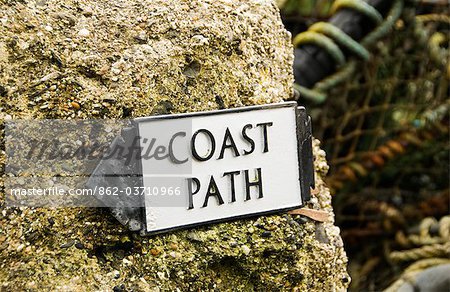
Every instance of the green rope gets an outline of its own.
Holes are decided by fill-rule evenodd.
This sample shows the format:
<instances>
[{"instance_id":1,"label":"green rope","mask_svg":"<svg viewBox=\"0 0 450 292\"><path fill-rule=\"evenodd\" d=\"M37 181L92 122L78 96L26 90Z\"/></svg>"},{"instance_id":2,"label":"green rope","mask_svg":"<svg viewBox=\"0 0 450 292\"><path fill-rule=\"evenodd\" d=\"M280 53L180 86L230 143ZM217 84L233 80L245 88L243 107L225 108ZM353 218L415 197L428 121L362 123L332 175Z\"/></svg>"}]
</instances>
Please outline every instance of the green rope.
<instances>
[{"instance_id":1,"label":"green rope","mask_svg":"<svg viewBox=\"0 0 450 292\"><path fill-rule=\"evenodd\" d=\"M295 47L297 47L305 44L310 43L317 45L326 50L332 57L336 62L339 67L345 65L345 57L341 50L333 41L333 40L319 33L311 31L307 31L299 34L294 38L293 42Z\"/></svg>"},{"instance_id":2,"label":"green rope","mask_svg":"<svg viewBox=\"0 0 450 292\"><path fill-rule=\"evenodd\" d=\"M316 83L315 87L314 85L314 90L317 90L321 92L325 92L329 90L330 88L334 87L344 81L349 79L350 76L355 72L356 66L356 62L352 60L347 63L343 68L334 74Z\"/></svg>"},{"instance_id":3,"label":"green rope","mask_svg":"<svg viewBox=\"0 0 450 292\"><path fill-rule=\"evenodd\" d=\"M353 60L344 65L345 61L345 57L342 51L333 41L333 39L338 43L365 60L369 60L370 54L366 48L389 33L401 15L403 8L403 0L396 0L384 21L378 11L367 3L359 0L337 0L333 5L332 9L333 13L342 8L348 8L353 9L366 15L379 24L373 32L369 33L359 44L338 28L331 24L322 22L317 23L311 26L308 31L298 34L293 41L295 47L307 43L313 43L325 49L335 60L339 67L343 67L338 72L316 83L313 89L309 89L294 83L295 88L300 92L302 96L317 103L322 103L328 98L326 93L329 89L350 78L356 68L356 64Z\"/></svg>"},{"instance_id":4,"label":"green rope","mask_svg":"<svg viewBox=\"0 0 450 292\"><path fill-rule=\"evenodd\" d=\"M373 7L367 3L363 1L359 0L338 0L333 3L331 10L331 11L334 15L334 13L342 8L349 8L359 12L363 14L368 17L376 23L377 25L383 22L383 18L381 14Z\"/></svg>"},{"instance_id":5,"label":"green rope","mask_svg":"<svg viewBox=\"0 0 450 292\"><path fill-rule=\"evenodd\" d=\"M332 38L337 42L349 50L356 55L367 61L371 55L364 47L354 40L339 28L329 23L323 22L319 22L312 25L308 30L324 34Z\"/></svg>"},{"instance_id":6,"label":"green rope","mask_svg":"<svg viewBox=\"0 0 450 292\"><path fill-rule=\"evenodd\" d=\"M396 0L393 5L388 15L383 23L378 26L375 30L368 34L361 42L364 47L368 46L389 33L395 24L396 21L400 18L403 7L403 0Z\"/></svg>"},{"instance_id":7,"label":"green rope","mask_svg":"<svg viewBox=\"0 0 450 292\"><path fill-rule=\"evenodd\" d=\"M328 96L323 93L316 90L309 89L305 87L294 83L294 89L298 91L300 94L300 96L308 99L314 101L312 102L320 103L324 102L327 98L327 97Z\"/></svg>"}]
</instances>

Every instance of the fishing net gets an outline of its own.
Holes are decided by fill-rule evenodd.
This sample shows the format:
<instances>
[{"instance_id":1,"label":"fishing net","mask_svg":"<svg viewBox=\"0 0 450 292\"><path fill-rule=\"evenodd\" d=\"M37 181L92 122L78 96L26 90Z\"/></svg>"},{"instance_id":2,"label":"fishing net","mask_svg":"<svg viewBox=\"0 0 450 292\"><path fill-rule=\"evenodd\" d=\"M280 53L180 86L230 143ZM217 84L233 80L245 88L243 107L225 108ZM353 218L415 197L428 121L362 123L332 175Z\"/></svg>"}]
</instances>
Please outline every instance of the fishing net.
<instances>
[{"instance_id":1,"label":"fishing net","mask_svg":"<svg viewBox=\"0 0 450 292\"><path fill-rule=\"evenodd\" d=\"M324 13L310 13L311 20L302 20L308 31L298 33L294 32L294 44L299 48L312 44L322 48L335 63L335 72L317 81L311 86L307 86L297 79L296 89L300 92L299 104L307 106L313 119L314 135L321 140L330 164L328 183L336 195L334 200L337 222L343 230L343 236L353 261L349 267L353 272L353 287L358 289L383 288L402 270L393 268L403 265L400 260L392 264L391 252L405 248L394 238L396 234L410 229L429 215L439 219L449 213L449 112L450 108L449 89L450 72L449 61L450 10L448 1L388 1L390 7L375 28L355 43L339 30L324 23L311 25ZM329 1L331 12L336 13L336 6L343 5L349 10L356 1ZM283 11L289 29L303 27L293 25L293 9ZM378 16L369 7L363 14L376 20ZM381 271L372 274L380 265L389 266ZM291 0L284 4L293 5Z\"/></svg>"}]
</instances>

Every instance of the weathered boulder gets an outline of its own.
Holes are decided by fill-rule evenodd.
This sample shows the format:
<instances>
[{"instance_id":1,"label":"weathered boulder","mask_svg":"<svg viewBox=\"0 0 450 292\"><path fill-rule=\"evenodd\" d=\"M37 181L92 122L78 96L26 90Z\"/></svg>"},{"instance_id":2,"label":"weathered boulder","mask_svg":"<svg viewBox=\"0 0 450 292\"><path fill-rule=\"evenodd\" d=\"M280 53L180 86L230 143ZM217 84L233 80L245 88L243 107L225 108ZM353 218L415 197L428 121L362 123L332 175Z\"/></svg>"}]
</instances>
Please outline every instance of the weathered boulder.
<instances>
[{"instance_id":1,"label":"weathered boulder","mask_svg":"<svg viewBox=\"0 0 450 292\"><path fill-rule=\"evenodd\" d=\"M292 79L291 68L293 57L291 53L290 36L284 29L277 15L277 8L269 1L253 1L246 3L234 1L123 1L110 3L106 1L2 1L1 17L0 61L3 111L14 113L13 118L71 118L106 117L111 118L134 117L164 112L184 112L280 101L290 95Z\"/></svg>"},{"instance_id":2,"label":"weathered boulder","mask_svg":"<svg viewBox=\"0 0 450 292\"><path fill-rule=\"evenodd\" d=\"M0 0L0 119L82 118L126 118L168 113L190 112L283 101L291 96L293 58L289 35L283 27L275 3L263 0L242 1L226 0L153 1L147 0L107 1L82 0L22 1ZM338 290L347 287L346 258L338 228L333 225L333 218L326 222L318 222L299 215L282 214L218 224L151 237L142 237L125 229L104 209L80 208L58 208L52 209L10 208L4 205L4 192L0 197L0 290L35 289L91 290L96 289L172 290L201 289L268 290L297 288L301 290ZM331 196L321 180L327 169L324 155L316 140L314 148L316 160L316 189L307 207L332 213ZM2 145L1 166L6 162Z\"/></svg>"}]
</instances>

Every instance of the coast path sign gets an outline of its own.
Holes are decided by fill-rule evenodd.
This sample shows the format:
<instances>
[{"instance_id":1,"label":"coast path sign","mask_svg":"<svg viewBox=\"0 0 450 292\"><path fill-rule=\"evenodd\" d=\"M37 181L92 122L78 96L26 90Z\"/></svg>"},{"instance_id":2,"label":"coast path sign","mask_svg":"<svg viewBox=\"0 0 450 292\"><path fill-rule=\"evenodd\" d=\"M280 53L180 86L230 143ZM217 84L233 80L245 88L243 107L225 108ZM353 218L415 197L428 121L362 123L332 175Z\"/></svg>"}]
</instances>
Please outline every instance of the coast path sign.
<instances>
[{"instance_id":1,"label":"coast path sign","mask_svg":"<svg viewBox=\"0 0 450 292\"><path fill-rule=\"evenodd\" d=\"M124 140L133 159L125 159L126 169L139 173L130 184L121 182L121 204L114 204L113 213L123 223L131 227L130 220L141 221L133 229L139 228L143 234L151 234L233 219L290 210L303 206L310 196L310 187L314 187L310 120L303 107L298 107L294 101L285 103L246 107L216 111L137 118L134 122L134 130ZM128 200L133 201L132 205L122 203ZM134 210L135 214L130 217L130 210ZM91 182L91 189L95 182Z\"/></svg>"}]
</instances>

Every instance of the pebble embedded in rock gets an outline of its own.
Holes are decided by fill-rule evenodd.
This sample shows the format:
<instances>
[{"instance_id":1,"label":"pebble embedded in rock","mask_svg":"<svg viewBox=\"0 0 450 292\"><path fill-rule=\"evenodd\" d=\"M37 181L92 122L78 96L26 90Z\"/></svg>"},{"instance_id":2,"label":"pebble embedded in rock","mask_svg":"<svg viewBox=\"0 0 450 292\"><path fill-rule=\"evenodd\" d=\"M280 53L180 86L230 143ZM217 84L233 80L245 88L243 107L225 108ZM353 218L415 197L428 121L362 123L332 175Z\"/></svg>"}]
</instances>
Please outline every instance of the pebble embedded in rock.
<instances>
[{"instance_id":1,"label":"pebble embedded in rock","mask_svg":"<svg viewBox=\"0 0 450 292\"><path fill-rule=\"evenodd\" d=\"M255 226L258 228L263 229L265 228L264 224L262 224L257 221L256 221L254 225Z\"/></svg>"},{"instance_id":2,"label":"pebble embedded in rock","mask_svg":"<svg viewBox=\"0 0 450 292\"><path fill-rule=\"evenodd\" d=\"M121 69L114 67L112 69L111 67L111 72L116 75L120 74L121 73Z\"/></svg>"},{"instance_id":3,"label":"pebble embedded in rock","mask_svg":"<svg viewBox=\"0 0 450 292\"><path fill-rule=\"evenodd\" d=\"M120 277L120 272L116 270L114 272L113 270L114 277L115 279L119 279Z\"/></svg>"},{"instance_id":4,"label":"pebble embedded in rock","mask_svg":"<svg viewBox=\"0 0 450 292\"><path fill-rule=\"evenodd\" d=\"M315 235L317 240L322 243L324 243L328 244L329 242L329 240L324 227L322 223L316 223Z\"/></svg>"},{"instance_id":5,"label":"pebble embedded in rock","mask_svg":"<svg viewBox=\"0 0 450 292\"><path fill-rule=\"evenodd\" d=\"M299 215L301 216L298 216L298 217L294 219L297 223L302 224L304 224L308 222L310 220L307 217L303 216Z\"/></svg>"},{"instance_id":6,"label":"pebble embedded in rock","mask_svg":"<svg viewBox=\"0 0 450 292\"><path fill-rule=\"evenodd\" d=\"M246 255L248 255L251 251L251 250L247 245L243 245L241 248L242 252Z\"/></svg>"},{"instance_id":7,"label":"pebble embedded in rock","mask_svg":"<svg viewBox=\"0 0 450 292\"><path fill-rule=\"evenodd\" d=\"M215 100L217 104L219 109L225 109L226 107L224 102L222 98L218 95L216 95L215 98Z\"/></svg>"},{"instance_id":8,"label":"pebble embedded in rock","mask_svg":"<svg viewBox=\"0 0 450 292\"><path fill-rule=\"evenodd\" d=\"M73 240L72 240L68 241L68 242L61 245L60 244L60 248L68 248L74 245L75 243L75 241Z\"/></svg>"},{"instance_id":9,"label":"pebble embedded in rock","mask_svg":"<svg viewBox=\"0 0 450 292\"><path fill-rule=\"evenodd\" d=\"M90 35L90 31L88 29L84 28L78 31L78 36L85 37L86 37Z\"/></svg>"},{"instance_id":10,"label":"pebble embedded in rock","mask_svg":"<svg viewBox=\"0 0 450 292\"><path fill-rule=\"evenodd\" d=\"M166 100L162 100L154 107L151 113L152 115L156 115L169 114L174 108L174 106L172 102Z\"/></svg>"},{"instance_id":11,"label":"pebble embedded in rock","mask_svg":"<svg viewBox=\"0 0 450 292\"><path fill-rule=\"evenodd\" d=\"M209 39L201 35L195 35L191 38L193 45L205 45L209 43Z\"/></svg>"},{"instance_id":12,"label":"pebble embedded in rock","mask_svg":"<svg viewBox=\"0 0 450 292\"><path fill-rule=\"evenodd\" d=\"M194 78L198 76L200 74L201 66L200 62L194 60L186 66L183 70L183 74L188 77L190 78Z\"/></svg>"},{"instance_id":13,"label":"pebble embedded in rock","mask_svg":"<svg viewBox=\"0 0 450 292\"><path fill-rule=\"evenodd\" d=\"M79 110L81 107L79 103L75 102L71 102L72 109L73 107L75 110Z\"/></svg>"},{"instance_id":14,"label":"pebble embedded in rock","mask_svg":"<svg viewBox=\"0 0 450 292\"><path fill-rule=\"evenodd\" d=\"M115 286L114 285L113 290L115 292L121 292L125 291L125 285L123 284Z\"/></svg>"},{"instance_id":15,"label":"pebble embedded in rock","mask_svg":"<svg viewBox=\"0 0 450 292\"><path fill-rule=\"evenodd\" d=\"M84 16L89 17L93 15L93 11L92 8L88 7L84 7L82 13Z\"/></svg>"},{"instance_id":16,"label":"pebble embedded in rock","mask_svg":"<svg viewBox=\"0 0 450 292\"><path fill-rule=\"evenodd\" d=\"M122 262L124 262L122 263L129 266L133 265L133 262L127 259L128 258L123 258Z\"/></svg>"},{"instance_id":17,"label":"pebble embedded in rock","mask_svg":"<svg viewBox=\"0 0 450 292\"><path fill-rule=\"evenodd\" d=\"M190 232L187 234L187 238L193 241L200 242L201 242L201 238L194 232Z\"/></svg>"},{"instance_id":18,"label":"pebble embedded in rock","mask_svg":"<svg viewBox=\"0 0 450 292\"><path fill-rule=\"evenodd\" d=\"M156 256L160 254L160 251L157 249L154 248L150 250L150 253L154 256Z\"/></svg>"},{"instance_id":19,"label":"pebble embedded in rock","mask_svg":"<svg viewBox=\"0 0 450 292\"><path fill-rule=\"evenodd\" d=\"M288 222L289 225L296 228L299 227L300 224L296 221L292 219L289 219Z\"/></svg>"},{"instance_id":20,"label":"pebble embedded in rock","mask_svg":"<svg viewBox=\"0 0 450 292\"><path fill-rule=\"evenodd\" d=\"M17 248L17 250L16 248L17 252L19 252L23 250L25 246L24 244L20 244Z\"/></svg>"},{"instance_id":21,"label":"pebble embedded in rock","mask_svg":"<svg viewBox=\"0 0 450 292\"><path fill-rule=\"evenodd\" d=\"M170 256L174 258L180 258L181 257L179 253L173 251L169 253Z\"/></svg>"},{"instance_id":22,"label":"pebble embedded in rock","mask_svg":"<svg viewBox=\"0 0 450 292\"><path fill-rule=\"evenodd\" d=\"M36 2L36 6L42 7L47 5L47 1L45 0L39 0L37 1Z\"/></svg>"},{"instance_id":23,"label":"pebble embedded in rock","mask_svg":"<svg viewBox=\"0 0 450 292\"><path fill-rule=\"evenodd\" d=\"M139 34L135 36L135 40L139 43L141 44L145 44L146 43L148 39L146 33L144 32L143 32L139 33Z\"/></svg>"},{"instance_id":24,"label":"pebble embedded in rock","mask_svg":"<svg viewBox=\"0 0 450 292\"><path fill-rule=\"evenodd\" d=\"M260 235L264 238L268 238L272 236L272 235L271 231L265 231Z\"/></svg>"},{"instance_id":25,"label":"pebble embedded in rock","mask_svg":"<svg viewBox=\"0 0 450 292\"><path fill-rule=\"evenodd\" d=\"M79 249L84 249L85 248L83 244L79 242L76 242L75 245L76 248Z\"/></svg>"},{"instance_id":26,"label":"pebble embedded in rock","mask_svg":"<svg viewBox=\"0 0 450 292\"><path fill-rule=\"evenodd\" d=\"M230 247L237 247L238 246L237 242L233 241L229 243Z\"/></svg>"},{"instance_id":27,"label":"pebble embedded in rock","mask_svg":"<svg viewBox=\"0 0 450 292\"><path fill-rule=\"evenodd\" d=\"M0 96L6 96L7 92L7 90L4 86L0 85Z\"/></svg>"}]
</instances>

